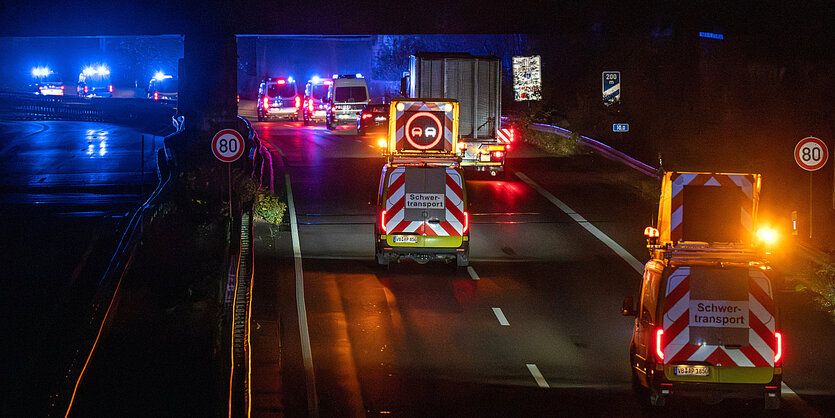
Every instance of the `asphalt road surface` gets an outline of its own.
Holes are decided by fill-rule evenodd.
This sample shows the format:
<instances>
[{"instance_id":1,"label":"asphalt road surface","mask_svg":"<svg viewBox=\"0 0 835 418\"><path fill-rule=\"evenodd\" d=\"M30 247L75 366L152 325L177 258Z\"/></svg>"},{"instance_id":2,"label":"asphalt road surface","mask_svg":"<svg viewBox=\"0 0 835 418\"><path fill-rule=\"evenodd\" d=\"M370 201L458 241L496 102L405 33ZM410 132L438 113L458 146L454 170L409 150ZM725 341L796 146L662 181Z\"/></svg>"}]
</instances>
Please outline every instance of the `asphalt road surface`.
<instances>
[{"instance_id":1,"label":"asphalt road surface","mask_svg":"<svg viewBox=\"0 0 835 418\"><path fill-rule=\"evenodd\" d=\"M456 269L439 262L421 265L409 260L386 268L375 265L373 235L376 197L382 160L373 136L357 137L354 129L327 130L322 126L305 127L299 122L266 122L253 124L289 176L297 218L311 358L305 359L295 307L275 306L294 302L293 277L277 279L263 275L293 275L292 263L257 258L253 311L265 327L281 324L285 396L281 403L263 394L254 397L254 416L269 416L276 404L319 411L319 416L631 416L663 413L673 416L743 416L764 414L761 400L727 400L710 405L693 398L672 399L663 412L647 410L632 396L627 355L633 320L619 315L623 297L637 291L640 265L648 259L641 232L653 219L656 196L647 196L629 184L640 175L594 155L552 158L518 143L510 153L508 182L467 173L471 236L471 268ZM786 345L784 401L778 416L832 415L833 409L833 327L831 321L814 311L806 295L790 293L784 299ZM260 344L277 344L275 338L253 341L256 354ZM257 361L253 374L276 365ZM307 393L316 395L306 404L297 398Z\"/></svg>"},{"instance_id":2,"label":"asphalt road surface","mask_svg":"<svg viewBox=\"0 0 835 418\"><path fill-rule=\"evenodd\" d=\"M141 132L105 123L49 121L0 121L0 255L4 273L2 313L2 351L5 365L0 416L27 416L44 415L50 402L50 397L63 377L69 356L73 355L72 336L84 322L81 312L94 291L121 234L125 218L138 204L141 192L150 193L156 182L154 147L161 146L161 138L145 134L145 166L141 166Z\"/></svg>"}]
</instances>

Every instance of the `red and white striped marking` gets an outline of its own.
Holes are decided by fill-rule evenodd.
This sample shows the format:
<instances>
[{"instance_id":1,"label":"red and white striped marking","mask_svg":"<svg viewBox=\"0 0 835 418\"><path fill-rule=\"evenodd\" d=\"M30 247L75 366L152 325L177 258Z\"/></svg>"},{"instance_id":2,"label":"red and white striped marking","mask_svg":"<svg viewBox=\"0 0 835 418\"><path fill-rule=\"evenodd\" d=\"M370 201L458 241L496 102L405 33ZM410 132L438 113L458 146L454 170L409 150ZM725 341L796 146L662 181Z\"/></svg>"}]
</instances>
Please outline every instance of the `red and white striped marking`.
<instances>
[{"instance_id":1,"label":"red and white striped marking","mask_svg":"<svg viewBox=\"0 0 835 418\"><path fill-rule=\"evenodd\" d=\"M679 267L669 276L663 318L663 332L661 344L665 364L679 363L689 361L702 361L719 366L762 367L774 367L775 334L774 307L769 281L762 272L749 268L749 333L748 344L738 349L727 349L723 346L690 344L690 267Z\"/></svg>"},{"instance_id":2,"label":"red and white striped marking","mask_svg":"<svg viewBox=\"0 0 835 418\"><path fill-rule=\"evenodd\" d=\"M434 223L419 221L405 221L405 173L406 167L398 167L393 169L389 177L389 192L387 200L387 207L384 221L387 234L393 234L407 232L431 236L463 236L467 220L464 212L463 189L463 180L457 171L451 168L446 169L445 208L445 221Z\"/></svg>"},{"instance_id":3,"label":"red and white striped marking","mask_svg":"<svg viewBox=\"0 0 835 418\"><path fill-rule=\"evenodd\" d=\"M755 193L760 191L754 187L756 179L754 175L740 174L712 174L690 173L673 173L671 179L670 237L671 242L677 242L688 237L682 237L683 229L682 225L684 208L683 193L684 186L712 186L733 187L737 188L747 197L747 201L753 202ZM754 209L753 204L749 207L741 207L740 216L740 221L743 227L749 232L753 232L753 213Z\"/></svg>"},{"instance_id":4,"label":"red and white striped marking","mask_svg":"<svg viewBox=\"0 0 835 418\"><path fill-rule=\"evenodd\" d=\"M499 129L497 132L497 138L499 143L507 144L511 144L515 138L515 134L513 128L509 129Z\"/></svg>"}]
</instances>

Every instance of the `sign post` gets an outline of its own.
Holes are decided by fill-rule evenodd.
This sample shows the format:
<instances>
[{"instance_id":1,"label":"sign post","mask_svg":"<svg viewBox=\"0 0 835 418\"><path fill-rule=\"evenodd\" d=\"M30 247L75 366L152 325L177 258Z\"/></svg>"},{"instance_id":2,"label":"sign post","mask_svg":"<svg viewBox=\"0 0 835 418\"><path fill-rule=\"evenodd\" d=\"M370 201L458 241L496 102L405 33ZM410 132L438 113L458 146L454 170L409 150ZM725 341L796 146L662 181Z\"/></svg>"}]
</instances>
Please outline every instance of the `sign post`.
<instances>
[{"instance_id":1,"label":"sign post","mask_svg":"<svg viewBox=\"0 0 835 418\"><path fill-rule=\"evenodd\" d=\"M812 179L812 173L822 168L828 162L828 149L825 144L821 139L814 137L806 137L798 142L794 150L794 157L797 164L803 169L809 172L809 238L812 239L812 188L813 184Z\"/></svg>"},{"instance_id":2,"label":"sign post","mask_svg":"<svg viewBox=\"0 0 835 418\"><path fill-rule=\"evenodd\" d=\"M243 155L245 146L242 135L234 129L222 129L215 134L212 140L211 146L214 156L222 162L227 163L229 187L229 211L230 219L232 216L231 168L231 163L237 160Z\"/></svg>"}]
</instances>

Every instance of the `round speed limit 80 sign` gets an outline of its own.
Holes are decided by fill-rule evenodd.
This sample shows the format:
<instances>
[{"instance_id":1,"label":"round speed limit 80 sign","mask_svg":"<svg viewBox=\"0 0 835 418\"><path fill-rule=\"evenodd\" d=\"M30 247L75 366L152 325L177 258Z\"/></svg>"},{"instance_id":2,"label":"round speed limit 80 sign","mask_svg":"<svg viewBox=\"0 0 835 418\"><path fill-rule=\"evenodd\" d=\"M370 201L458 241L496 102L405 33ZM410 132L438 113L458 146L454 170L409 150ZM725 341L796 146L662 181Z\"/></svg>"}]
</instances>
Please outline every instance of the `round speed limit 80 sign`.
<instances>
[{"instance_id":1,"label":"round speed limit 80 sign","mask_svg":"<svg viewBox=\"0 0 835 418\"><path fill-rule=\"evenodd\" d=\"M794 155L796 163L805 170L810 171L817 171L825 165L828 159L828 150L825 143L821 139L814 137L807 137L798 142L794 150Z\"/></svg>"},{"instance_id":2,"label":"round speed limit 80 sign","mask_svg":"<svg viewBox=\"0 0 835 418\"><path fill-rule=\"evenodd\" d=\"M240 158L244 152L244 143L242 135L234 129L223 129L215 134L212 141L212 151L215 157L221 161L229 163L233 162Z\"/></svg>"}]
</instances>

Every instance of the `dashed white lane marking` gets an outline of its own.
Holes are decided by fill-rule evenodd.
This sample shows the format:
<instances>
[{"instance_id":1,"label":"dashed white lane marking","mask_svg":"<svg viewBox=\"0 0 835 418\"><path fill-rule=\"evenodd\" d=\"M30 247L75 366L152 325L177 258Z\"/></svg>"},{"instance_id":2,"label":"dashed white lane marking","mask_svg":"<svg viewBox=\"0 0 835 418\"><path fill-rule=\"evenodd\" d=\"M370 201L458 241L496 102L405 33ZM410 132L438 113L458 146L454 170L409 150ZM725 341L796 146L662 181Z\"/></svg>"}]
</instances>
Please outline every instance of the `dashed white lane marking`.
<instances>
[{"instance_id":1,"label":"dashed white lane marking","mask_svg":"<svg viewBox=\"0 0 835 418\"><path fill-rule=\"evenodd\" d=\"M469 266L468 265L467 270L469 274L473 280L480 280L480 278L473 268L474 267Z\"/></svg>"},{"instance_id":2,"label":"dashed white lane marking","mask_svg":"<svg viewBox=\"0 0 835 418\"><path fill-rule=\"evenodd\" d=\"M503 312L501 309L502 308L494 307L492 309L500 324L500 325L504 326L508 326L510 325Z\"/></svg>"},{"instance_id":3,"label":"dashed white lane marking","mask_svg":"<svg viewBox=\"0 0 835 418\"><path fill-rule=\"evenodd\" d=\"M605 234L584 218L582 216L521 172L517 170L516 174L519 178L533 188L588 231L601 241L625 261L639 274L643 274L643 264L640 262L620 245Z\"/></svg>"},{"instance_id":4,"label":"dashed white lane marking","mask_svg":"<svg viewBox=\"0 0 835 418\"><path fill-rule=\"evenodd\" d=\"M308 413L310 417L318 418L319 416L317 391L316 386L306 311L306 306L304 296L304 286L303 277L302 260L298 230L298 224L294 204L289 173L285 173L285 177L291 230L292 244L294 253L296 284L296 295L303 360L306 378L306 384L308 403Z\"/></svg>"},{"instance_id":5,"label":"dashed white lane marking","mask_svg":"<svg viewBox=\"0 0 835 418\"><path fill-rule=\"evenodd\" d=\"M539 387L544 388L550 388L550 386L547 382L542 374L539 370L536 364L526 364L527 368L534 378Z\"/></svg>"}]
</instances>

